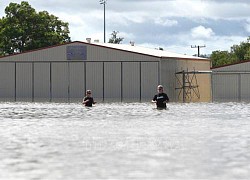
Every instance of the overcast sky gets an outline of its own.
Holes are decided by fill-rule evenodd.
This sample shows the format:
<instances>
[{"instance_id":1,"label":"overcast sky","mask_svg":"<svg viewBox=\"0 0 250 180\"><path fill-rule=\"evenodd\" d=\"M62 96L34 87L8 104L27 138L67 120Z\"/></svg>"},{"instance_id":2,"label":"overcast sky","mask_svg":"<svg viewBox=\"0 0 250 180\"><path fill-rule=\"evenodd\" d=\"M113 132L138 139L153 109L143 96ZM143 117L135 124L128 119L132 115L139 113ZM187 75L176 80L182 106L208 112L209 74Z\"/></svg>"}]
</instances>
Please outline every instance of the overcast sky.
<instances>
[{"instance_id":1,"label":"overcast sky","mask_svg":"<svg viewBox=\"0 0 250 180\"><path fill-rule=\"evenodd\" d=\"M207 46L200 49L201 54L210 54L216 50L230 50L231 46L247 40L247 37L250 36L250 0L107 0L106 9L106 43L111 36L112 31L119 31L118 36L124 37L123 44L129 44L130 41L134 41L136 46L142 46L152 48L157 48L161 47L165 50L190 55L197 54L197 48L191 48L191 45ZM32 7L39 11L47 11L62 20L69 23L70 36L73 41L85 41L88 36L93 39L98 39L103 42L103 36L104 6L99 3L99 0L27 0ZM21 3L17 0L0 0L0 17L5 16L4 9L11 2Z\"/></svg>"}]
</instances>

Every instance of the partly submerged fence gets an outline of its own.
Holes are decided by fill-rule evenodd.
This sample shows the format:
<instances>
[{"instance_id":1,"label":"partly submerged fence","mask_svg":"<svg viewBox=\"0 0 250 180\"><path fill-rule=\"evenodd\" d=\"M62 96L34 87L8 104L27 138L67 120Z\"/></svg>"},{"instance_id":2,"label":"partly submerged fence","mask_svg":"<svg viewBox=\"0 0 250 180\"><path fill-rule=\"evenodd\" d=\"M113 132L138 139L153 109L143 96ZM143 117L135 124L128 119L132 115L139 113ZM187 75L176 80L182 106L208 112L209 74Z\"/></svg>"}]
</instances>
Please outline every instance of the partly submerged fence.
<instances>
[{"instance_id":1,"label":"partly submerged fence","mask_svg":"<svg viewBox=\"0 0 250 180\"><path fill-rule=\"evenodd\" d=\"M45 61L37 62L23 61L7 62L0 62L0 101L39 101L68 102L81 101L87 89L91 89L96 100L101 101L148 101L155 92L155 88L160 82L159 61L75 61Z\"/></svg>"}]
</instances>

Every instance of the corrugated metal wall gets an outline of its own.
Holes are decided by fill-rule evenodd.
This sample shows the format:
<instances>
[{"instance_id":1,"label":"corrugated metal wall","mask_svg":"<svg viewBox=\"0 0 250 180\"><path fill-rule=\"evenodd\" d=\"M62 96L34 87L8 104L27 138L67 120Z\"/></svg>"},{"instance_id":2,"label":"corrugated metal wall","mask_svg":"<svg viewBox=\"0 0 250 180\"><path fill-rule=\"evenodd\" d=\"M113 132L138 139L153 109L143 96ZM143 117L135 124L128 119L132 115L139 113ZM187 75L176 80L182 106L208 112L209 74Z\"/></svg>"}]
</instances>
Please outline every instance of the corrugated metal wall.
<instances>
[{"instance_id":1,"label":"corrugated metal wall","mask_svg":"<svg viewBox=\"0 0 250 180\"><path fill-rule=\"evenodd\" d=\"M103 89L104 85L103 78L103 63L101 62L87 62L86 65L86 88L92 90L95 97L98 101L103 100Z\"/></svg>"},{"instance_id":2,"label":"corrugated metal wall","mask_svg":"<svg viewBox=\"0 0 250 180\"><path fill-rule=\"evenodd\" d=\"M35 63L34 66L34 101L49 101L50 99L50 63Z\"/></svg>"},{"instance_id":3,"label":"corrugated metal wall","mask_svg":"<svg viewBox=\"0 0 250 180\"><path fill-rule=\"evenodd\" d=\"M25 100L30 101L32 100L33 92L33 67L32 69L33 64L31 63L17 63L16 66L16 100L19 101Z\"/></svg>"},{"instance_id":4,"label":"corrugated metal wall","mask_svg":"<svg viewBox=\"0 0 250 180\"><path fill-rule=\"evenodd\" d=\"M246 74L247 73L233 72L229 73L221 72L217 72L212 74L212 84L213 90L212 88L213 94L213 101L223 102L230 101L250 101L250 72Z\"/></svg>"},{"instance_id":5,"label":"corrugated metal wall","mask_svg":"<svg viewBox=\"0 0 250 180\"><path fill-rule=\"evenodd\" d=\"M141 78L141 96L142 100L148 100L148 97L152 97L152 92L156 93L156 88L160 83L159 65L158 63L152 62L142 62L141 65L141 76L144 78ZM156 81L157 78L155 77L158 77L158 81Z\"/></svg>"},{"instance_id":6,"label":"corrugated metal wall","mask_svg":"<svg viewBox=\"0 0 250 180\"><path fill-rule=\"evenodd\" d=\"M213 101L223 102L228 101L244 101L249 102L250 100L250 62L245 62L241 63L218 68L213 69L212 78Z\"/></svg>"},{"instance_id":7,"label":"corrugated metal wall","mask_svg":"<svg viewBox=\"0 0 250 180\"><path fill-rule=\"evenodd\" d=\"M175 59L177 60L172 59L168 58L170 59L165 59L161 61L161 82L165 89L171 101L183 102L183 96L180 95L184 93L182 89L176 89L178 88L182 85L182 81L178 83L178 79L182 79L181 75L175 76L176 72L185 71L209 71L210 69L210 61L204 60L183 60ZM198 74L194 77L197 79L197 83L198 87L197 90L199 90L200 97L198 98L195 96L191 95L192 97L191 101L194 102L207 102L211 101L212 97L211 96L211 78L210 74ZM193 78L193 75L189 77ZM195 82L195 80L192 81Z\"/></svg>"},{"instance_id":8,"label":"corrugated metal wall","mask_svg":"<svg viewBox=\"0 0 250 180\"><path fill-rule=\"evenodd\" d=\"M82 98L84 94L83 90L85 89L85 72L84 74L85 68L85 64L81 62L77 62L73 63L70 63L69 66L69 100L72 101L78 101L81 96Z\"/></svg>"},{"instance_id":9,"label":"corrugated metal wall","mask_svg":"<svg viewBox=\"0 0 250 180\"><path fill-rule=\"evenodd\" d=\"M120 62L105 62L104 65L104 97L109 101L116 101L117 99L121 100L122 96L122 73L122 66Z\"/></svg>"},{"instance_id":10,"label":"corrugated metal wall","mask_svg":"<svg viewBox=\"0 0 250 180\"><path fill-rule=\"evenodd\" d=\"M137 62L128 63L130 62L124 62L123 64L122 81L124 82L122 86L123 92L123 99L138 101L139 101L140 95L140 70L139 63Z\"/></svg>"},{"instance_id":11,"label":"corrugated metal wall","mask_svg":"<svg viewBox=\"0 0 250 180\"><path fill-rule=\"evenodd\" d=\"M155 88L159 82L159 62L141 61L133 62L135 61L101 61L70 61L20 62L0 62L0 100L5 101L44 101L67 102L82 101L84 93L87 89L91 89L93 93L94 98L98 101L150 101L155 92Z\"/></svg>"},{"instance_id":12,"label":"corrugated metal wall","mask_svg":"<svg viewBox=\"0 0 250 180\"><path fill-rule=\"evenodd\" d=\"M11 62L9 63L1 63L0 66L0 100L3 101L10 101L15 99L15 91L16 87L15 86L16 74L15 70L16 64Z\"/></svg>"}]
</instances>

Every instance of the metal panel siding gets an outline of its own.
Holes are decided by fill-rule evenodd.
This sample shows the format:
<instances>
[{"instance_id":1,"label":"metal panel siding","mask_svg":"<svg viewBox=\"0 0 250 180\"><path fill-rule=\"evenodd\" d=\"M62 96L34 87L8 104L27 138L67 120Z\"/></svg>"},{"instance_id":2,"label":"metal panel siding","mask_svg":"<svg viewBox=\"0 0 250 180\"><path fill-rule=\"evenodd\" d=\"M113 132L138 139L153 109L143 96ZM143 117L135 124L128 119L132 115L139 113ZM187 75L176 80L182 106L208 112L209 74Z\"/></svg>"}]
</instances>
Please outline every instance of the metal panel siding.
<instances>
[{"instance_id":1,"label":"metal panel siding","mask_svg":"<svg viewBox=\"0 0 250 180\"><path fill-rule=\"evenodd\" d=\"M97 47L93 46L87 46L87 59L90 60L101 60L99 59L105 60L106 58L105 53L106 55L106 52L104 48Z\"/></svg>"},{"instance_id":2,"label":"metal panel siding","mask_svg":"<svg viewBox=\"0 0 250 180\"><path fill-rule=\"evenodd\" d=\"M62 45L64 46L58 46L53 48L43 49L40 50L23 53L16 55L4 57L3 59L0 60L18 61L20 62L21 61L59 61L66 60L66 45Z\"/></svg>"},{"instance_id":3,"label":"metal panel siding","mask_svg":"<svg viewBox=\"0 0 250 180\"><path fill-rule=\"evenodd\" d=\"M122 83L123 90L122 97L124 101L139 101L140 99L140 64L137 62L125 62L121 64L123 68L122 71Z\"/></svg>"},{"instance_id":4,"label":"metal panel siding","mask_svg":"<svg viewBox=\"0 0 250 180\"><path fill-rule=\"evenodd\" d=\"M158 84L158 62L142 62L141 65L141 93L142 101L148 101L152 99L154 94L156 94L156 88Z\"/></svg>"},{"instance_id":5,"label":"metal panel siding","mask_svg":"<svg viewBox=\"0 0 250 180\"><path fill-rule=\"evenodd\" d=\"M34 101L50 101L50 63L46 63L46 62L44 63L38 63L34 64L34 97L35 97Z\"/></svg>"},{"instance_id":6,"label":"metal panel siding","mask_svg":"<svg viewBox=\"0 0 250 180\"><path fill-rule=\"evenodd\" d=\"M172 60L162 60L161 63L161 67L160 65L161 71L161 76L160 85L161 83L164 87L164 90L168 95L171 102L176 101L178 98L176 94L176 89L175 91L176 83L176 76L175 78L176 68L178 67L177 63L180 61Z\"/></svg>"},{"instance_id":7,"label":"metal panel siding","mask_svg":"<svg viewBox=\"0 0 250 180\"><path fill-rule=\"evenodd\" d=\"M15 64L13 63L0 63L0 99L3 101L11 101L15 100Z\"/></svg>"},{"instance_id":8,"label":"metal panel siding","mask_svg":"<svg viewBox=\"0 0 250 180\"><path fill-rule=\"evenodd\" d=\"M32 88L33 84L32 79L32 63L16 63L16 100L19 101L32 101Z\"/></svg>"},{"instance_id":9,"label":"metal panel siding","mask_svg":"<svg viewBox=\"0 0 250 180\"><path fill-rule=\"evenodd\" d=\"M240 78L241 84L241 88L240 86L241 92L241 100L245 101L249 101L250 99L250 74L242 74L240 75L239 75L241 79Z\"/></svg>"},{"instance_id":10,"label":"metal panel siding","mask_svg":"<svg viewBox=\"0 0 250 180\"><path fill-rule=\"evenodd\" d=\"M0 75L2 74L0 81L0 98L12 98L12 100L37 101L51 101L62 102L81 101L86 89L91 89L93 92L93 97L98 101L131 101L150 100L155 92L155 89L158 83L159 74L158 70L158 62L134 62L122 61L116 62L106 61L102 62L98 61L74 62L69 61L67 62L40 62L2 62L0 69Z\"/></svg>"},{"instance_id":11,"label":"metal panel siding","mask_svg":"<svg viewBox=\"0 0 250 180\"><path fill-rule=\"evenodd\" d=\"M233 75L219 74L215 74L217 75L213 75L213 99L216 101L237 101L239 96L238 75Z\"/></svg>"},{"instance_id":12,"label":"metal panel siding","mask_svg":"<svg viewBox=\"0 0 250 180\"><path fill-rule=\"evenodd\" d=\"M250 62L246 62L242 63L213 69L213 71L217 73L212 75L213 81L212 80L213 92L213 100L216 101L249 101L250 99L250 74L244 74L244 72L249 72L250 70ZM219 88L218 85L217 77L220 77L220 75L222 80L230 85L230 87L225 87L227 88L220 90L223 91L223 90L227 92L223 97L223 93L215 90L213 89ZM220 72L226 72L224 71L228 71L235 74L228 75L226 74L220 74ZM237 91L237 95L236 93L228 93L234 91L232 92ZM235 78L232 82L232 75ZM235 80L237 83L234 82Z\"/></svg>"},{"instance_id":13,"label":"metal panel siding","mask_svg":"<svg viewBox=\"0 0 250 180\"><path fill-rule=\"evenodd\" d=\"M105 101L120 101L121 99L121 63L119 62L105 62L104 67L104 93Z\"/></svg>"},{"instance_id":14,"label":"metal panel siding","mask_svg":"<svg viewBox=\"0 0 250 180\"><path fill-rule=\"evenodd\" d=\"M89 45L88 47L87 45L87 58L88 60L101 61L105 60L112 61L157 61L160 59L157 57L149 56L142 54L134 53L132 52L119 50L102 47L98 47Z\"/></svg>"},{"instance_id":15,"label":"metal panel siding","mask_svg":"<svg viewBox=\"0 0 250 180\"><path fill-rule=\"evenodd\" d=\"M108 48L104 48L98 47L88 46L87 51L87 59L90 60L111 60L108 58L109 56L107 49Z\"/></svg>"},{"instance_id":16,"label":"metal panel siding","mask_svg":"<svg viewBox=\"0 0 250 180\"><path fill-rule=\"evenodd\" d=\"M76 101L80 102L85 95L85 86L84 79L85 81L84 72L84 63L82 62L78 62L76 63L70 63L69 69L70 81L70 90L69 88L70 96L70 101Z\"/></svg>"},{"instance_id":17,"label":"metal panel siding","mask_svg":"<svg viewBox=\"0 0 250 180\"><path fill-rule=\"evenodd\" d=\"M86 89L88 89L92 90L92 93L95 100L101 101L103 98L103 66L103 62L86 62Z\"/></svg>"},{"instance_id":18,"label":"metal panel siding","mask_svg":"<svg viewBox=\"0 0 250 180\"><path fill-rule=\"evenodd\" d=\"M169 67L167 72L171 72L173 74L166 74L165 77L168 77L171 92L170 90L169 92L171 102L173 97L177 101L183 101L183 89L174 90L176 89L174 88L178 88L182 87L182 80L179 83L178 79L182 79L181 75L183 74L175 75L177 76L173 75L177 72L182 71L206 71L210 70L210 61L206 61L186 60L171 60L170 58L169 63L170 67ZM191 90L191 101L194 102L206 102L211 101L211 81L210 74L197 74L193 76L195 74L190 74L189 76L192 80L192 85L196 86L197 84L198 86L195 90L195 91L199 91L199 96ZM174 68L171 71L170 68ZM175 87L171 85L175 84ZM196 85L196 81L197 79L197 83ZM176 94L173 96L171 95ZM172 92L175 91L175 93ZM172 71L174 70L175 72Z\"/></svg>"},{"instance_id":19,"label":"metal panel siding","mask_svg":"<svg viewBox=\"0 0 250 180\"><path fill-rule=\"evenodd\" d=\"M52 80L52 100L55 101L66 101L69 97L68 91L69 85L68 67L68 63L52 63L52 72L51 76Z\"/></svg>"}]
</instances>

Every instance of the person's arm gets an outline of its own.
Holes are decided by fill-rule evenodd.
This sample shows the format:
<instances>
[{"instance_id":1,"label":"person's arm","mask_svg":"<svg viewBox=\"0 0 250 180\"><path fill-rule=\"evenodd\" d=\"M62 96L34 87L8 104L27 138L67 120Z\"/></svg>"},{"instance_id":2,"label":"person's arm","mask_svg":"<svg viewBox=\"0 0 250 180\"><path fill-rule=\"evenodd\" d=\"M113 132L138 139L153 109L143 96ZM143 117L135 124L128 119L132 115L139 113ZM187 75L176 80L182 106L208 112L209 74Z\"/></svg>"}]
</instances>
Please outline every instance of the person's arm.
<instances>
[{"instance_id":1,"label":"person's arm","mask_svg":"<svg viewBox=\"0 0 250 180\"><path fill-rule=\"evenodd\" d=\"M155 95L151 102L154 103L158 102L156 100L156 95Z\"/></svg>"},{"instance_id":2,"label":"person's arm","mask_svg":"<svg viewBox=\"0 0 250 180\"><path fill-rule=\"evenodd\" d=\"M82 104L87 104L85 103L89 102L89 99L84 98Z\"/></svg>"},{"instance_id":3,"label":"person's arm","mask_svg":"<svg viewBox=\"0 0 250 180\"><path fill-rule=\"evenodd\" d=\"M166 93L165 97L165 101L162 103L168 103L169 101L169 99Z\"/></svg>"}]
</instances>

